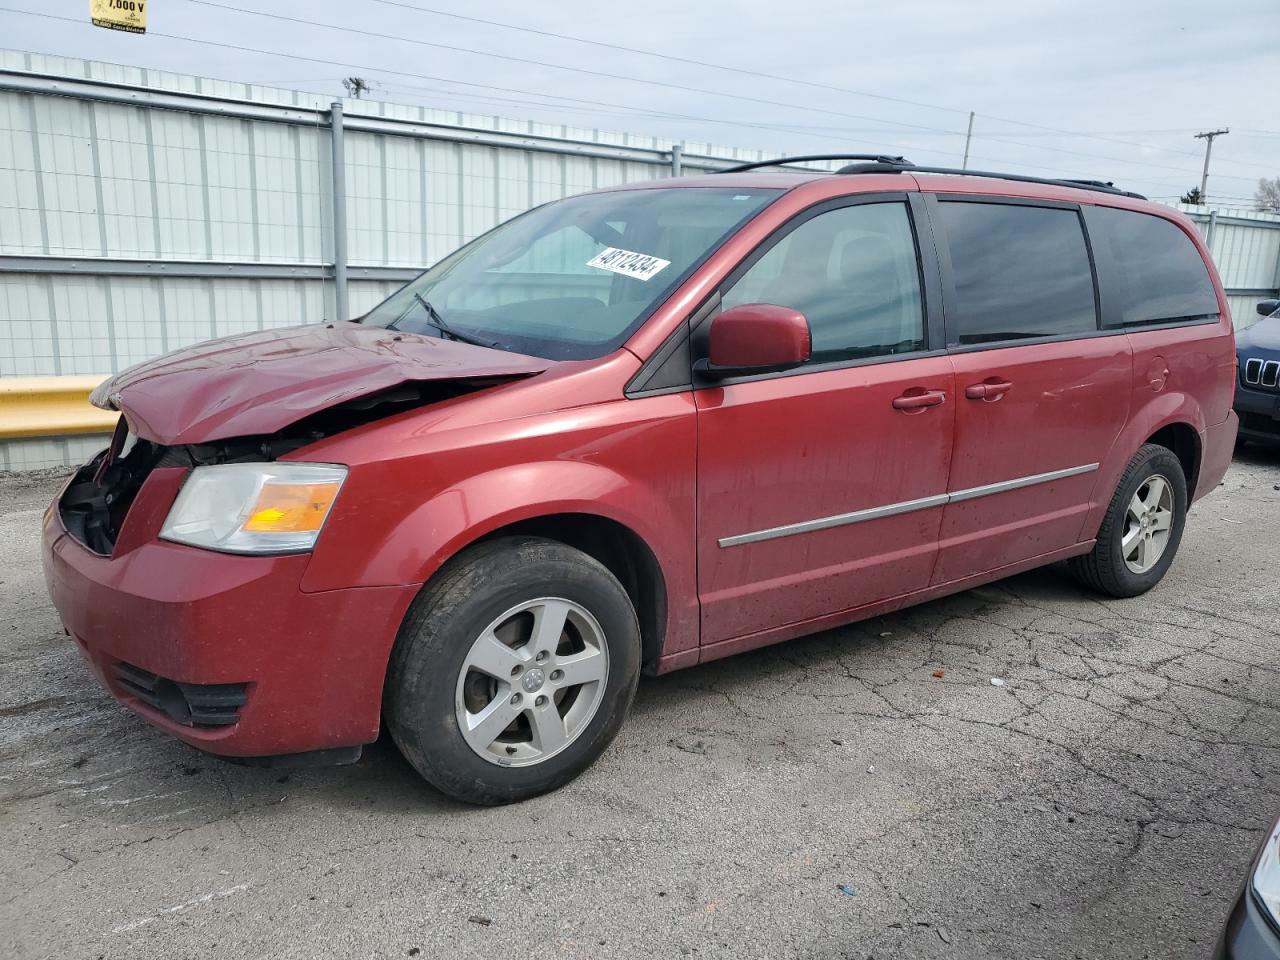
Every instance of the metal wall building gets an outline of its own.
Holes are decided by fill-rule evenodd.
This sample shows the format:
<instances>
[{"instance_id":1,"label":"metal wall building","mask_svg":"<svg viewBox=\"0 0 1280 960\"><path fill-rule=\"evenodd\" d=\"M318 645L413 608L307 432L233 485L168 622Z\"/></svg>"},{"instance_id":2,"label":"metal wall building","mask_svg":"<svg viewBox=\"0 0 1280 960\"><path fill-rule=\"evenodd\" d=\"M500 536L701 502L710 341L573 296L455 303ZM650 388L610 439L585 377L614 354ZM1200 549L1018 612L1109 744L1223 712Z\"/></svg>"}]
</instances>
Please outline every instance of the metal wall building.
<instances>
[{"instance_id":1,"label":"metal wall building","mask_svg":"<svg viewBox=\"0 0 1280 960\"><path fill-rule=\"evenodd\" d=\"M597 187L715 169L729 162L765 159L763 152L366 101L332 101L318 95L40 55L0 51L0 377L103 375L188 343L238 332L359 314L430 263L496 224L536 204ZM1239 319L1252 318L1252 300L1279 285L1280 218L1189 210L1210 234ZM80 462L103 443L99 435L0 440L0 471Z\"/></svg>"},{"instance_id":2,"label":"metal wall building","mask_svg":"<svg viewBox=\"0 0 1280 960\"><path fill-rule=\"evenodd\" d=\"M1238 328L1249 326L1258 319L1255 309L1258 300L1280 295L1280 216L1247 209L1217 208L1211 211L1203 207L1180 204L1178 209L1190 216L1202 232L1212 253L1223 284L1227 291L1233 319Z\"/></svg>"}]
</instances>

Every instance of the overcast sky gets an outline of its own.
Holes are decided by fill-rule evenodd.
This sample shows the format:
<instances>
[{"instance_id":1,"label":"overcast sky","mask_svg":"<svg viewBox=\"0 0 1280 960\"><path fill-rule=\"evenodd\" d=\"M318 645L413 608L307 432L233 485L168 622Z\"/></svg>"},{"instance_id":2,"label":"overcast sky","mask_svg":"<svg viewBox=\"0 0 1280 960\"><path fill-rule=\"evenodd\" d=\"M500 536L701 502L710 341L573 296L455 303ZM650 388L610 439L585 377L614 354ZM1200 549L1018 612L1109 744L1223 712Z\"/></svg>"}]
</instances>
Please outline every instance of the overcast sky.
<instances>
[{"instance_id":1,"label":"overcast sky","mask_svg":"<svg viewBox=\"0 0 1280 960\"><path fill-rule=\"evenodd\" d=\"M1041 175L1107 179L1158 198L1171 198L1198 184L1203 153L1196 131L1232 128L1214 144L1210 199L1252 198L1259 176L1280 176L1280 0L970 0L852 0L820 0L735 4L632 0L626 3L423 0L220 0L150 0L146 37L98 29L88 23L88 0L0 1L0 46L336 94L343 75L358 74L376 83L372 96L402 102L787 152L894 151L920 163L960 165L968 110L977 111L970 166ZM771 79L457 19L442 11L786 78ZM322 63L226 49L159 35L195 38L314 58ZM545 66L423 45L414 40L539 61ZM72 24L19 13L19 8L78 20ZM388 35L390 39L350 33L351 28ZM635 79L612 79L563 67ZM273 19L249 10L305 21Z\"/></svg>"}]
</instances>

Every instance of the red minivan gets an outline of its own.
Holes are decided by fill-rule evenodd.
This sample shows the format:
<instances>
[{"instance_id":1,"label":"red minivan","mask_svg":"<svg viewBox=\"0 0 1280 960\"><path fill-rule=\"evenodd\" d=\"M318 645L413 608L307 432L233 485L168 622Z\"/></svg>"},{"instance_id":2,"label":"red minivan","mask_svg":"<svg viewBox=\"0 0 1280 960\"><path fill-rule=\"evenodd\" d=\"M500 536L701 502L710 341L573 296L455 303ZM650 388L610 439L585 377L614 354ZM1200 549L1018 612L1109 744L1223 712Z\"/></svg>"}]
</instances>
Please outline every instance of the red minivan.
<instances>
[{"instance_id":1,"label":"red minivan","mask_svg":"<svg viewBox=\"0 0 1280 960\"><path fill-rule=\"evenodd\" d=\"M123 413L110 447L75 474L44 517L44 563L50 593L68 631L113 695L153 724L212 754L252 762L352 762L385 724L410 763L443 792L479 804L516 801L562 785L592 763L619 730L643 671L660 673L858 620L1061 560L1089 588L1123 598L1152 588L1174 560L1189 504L1219 484L1234 450L1235 351L1227 304L1207 250L1186 218L1112 186L915 167L898 158L859 158L836 174L751 170L623 185L547 204L505 223L444 259L357 321L306 325L210 341L132 368L101 385L93 400Z\"/></svg>"}]
</instances>

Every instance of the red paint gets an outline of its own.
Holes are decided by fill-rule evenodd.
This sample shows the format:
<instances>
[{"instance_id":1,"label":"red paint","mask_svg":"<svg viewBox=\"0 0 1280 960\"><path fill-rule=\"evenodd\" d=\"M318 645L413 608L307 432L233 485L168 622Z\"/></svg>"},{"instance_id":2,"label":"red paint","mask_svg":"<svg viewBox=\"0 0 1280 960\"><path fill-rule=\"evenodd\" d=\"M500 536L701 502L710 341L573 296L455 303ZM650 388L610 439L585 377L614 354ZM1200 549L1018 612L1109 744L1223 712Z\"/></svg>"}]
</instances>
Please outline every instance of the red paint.
<instances>
[{"instance_id":1,"label":"red paint","mask_svg":"<svg viewBox=\"0 0 1280 960\"><path fill-rule=\"evenodd\" d=\"M190 347L129 368L100 385L93 394L94 404L124 411L135 434L159 443L173 445L271 433L318 411L407 382L459 379L497 381L530 375L547 369L552 362L460 343L343 322L249 333Z\"/></svg>"},{"instance_id":2,"label":"red paint","mask_svg":"<svg viewBox=\"0 0 1280 960\"><path fill-rule=\"evenodd\" d=\"M808 323L803 314L796 310L771 304L743 304L725 310L713 319L709 336L709 359L713 368L748 370L760 368L781 369L800 365L810 359L811 339Z\"/></svg>"},{"instance_id":3,"label":"red paint","mask_svg":"<svg viewBox=\"0 0 1280 960\"><path fill-rule=\"evenodd\" d=\"M474 541L518 521L569 513L601 517L632 531L658 561L666 612L658 670L672 669L888 611L1088 551L1119 476L1136 449L1163 428L1184 428L1195 441L1197 499L1215 486L1228 466L1235 435L1233 341L1224 294L1214 273L1223 318L1219 323L946 353L705 386L630 399L623 392L641 367L758 244L808 206L845 195L885 191L996 194L1109 205L1157 214L1179 224L1207 259L1205 247L1183 218L1166 208L1123 197L1045 185L905 174L803 177L766 172L627 185L636 190L689 186L777 185L787 191L727 241L615 353L595 361L554 362L346 323L253 334L194 347L126 371L103 387L142 437L170 445L270 433L319 410L407 382L453 379L492 384L493 388L415 409L317 441L287 458L346 464L349 476L313 554L272 558L229 556L159 541L156 534L186 475L183 468L156 469L137 496L109 559L91 554L63 531L56 509L45 516L44 559L50 592L64 622L113 693L157 725L215 754L256 755L355 745L375 738L387 657L408 604L444 562ZM205 730L180 726L128 697L109 677L117 659L185 683L249 682L249 700L236 726ZM809 327L797 311L757 303L722 313L710 330L709 360L723 366L785 365L809 355ZM916 500L927 501L919 510L724 547L723 538ZM1096 471L975 499L946 502L945 494L1096 462Z\"/></svg>"},{"instance_id":4,"label":"red paint","mask_svg":"<svg viewBox=\"0 0 1280 960\"><path fill-rule=\"evenodd\" d=\"M153 539L111 559L94 556L62 531L55 511L44 520L45 574L52 600L99 677L130 709L191 744L227 756L259 756L365 743L377 737L383 672L395 632L417 589L393 586L307 594L299 588L308 557L233 557L187 548ZM180 725L128 695L109 674L112 663L127 662L173 680L197 683L247 682L251 685L240 723L230 727L202 729ZM142 495L168 507L177 486L158 474L149 479Z\"/></svg>"},{"instance_id":5,"label":"red paint","mask_svg":"<svg viewBox=\"0 0 1280 960\"><path fill-rule=\"evenodd\" d=\"M966 395L971 386L992 381L1010 383L1007 392L976 398L962 397L956 403L956 437L947 490L957 491L1104 461L1128 414L1132 365L1129 345L1125 336L1108 336L1053 343L1030 344L955 354L952 358L958 385ZM1087 474L951 504L944 509L939 558L932 582L943 583L992 566L1001 566L1072 545L1080 539L1081 521L1089 509L1096 474Z\"/></svg>"},{"instance_id":6,"label":"red paint","mask_svg":"<svg viewBox=\"0 0 1280 960\"><path fill-rule=\"evenodd\" d=\"M942 356L755 381L698 391L698 567L703 616L702 644L722 641L927 586L936 557L941 507L799 535L721 548L719 538L930 496L945 491L954 430L955 402L919 411L895 410L894 399L911 390L932 390L955 396L950 359Z\"/></svg>"}]
</instances>

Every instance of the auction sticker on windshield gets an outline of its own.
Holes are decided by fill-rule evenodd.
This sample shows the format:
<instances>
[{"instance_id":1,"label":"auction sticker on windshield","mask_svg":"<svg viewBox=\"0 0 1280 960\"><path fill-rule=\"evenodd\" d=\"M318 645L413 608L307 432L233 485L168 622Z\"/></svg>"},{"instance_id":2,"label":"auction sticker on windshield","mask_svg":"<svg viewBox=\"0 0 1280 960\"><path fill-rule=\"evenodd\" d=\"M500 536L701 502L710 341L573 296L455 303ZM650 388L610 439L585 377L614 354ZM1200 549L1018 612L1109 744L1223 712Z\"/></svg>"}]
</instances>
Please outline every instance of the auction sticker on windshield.
<instances>
[{"instance_id":1,"label":"auction sticker on windshield","mask_svg":"<svg viewBox=\"0 0 1280 960\"><path fill-rule=\"evenodd\" d=\"M608 247L588 262L587 266L594 267L637 279L647 281L669 265L670 261L653 256L617 248Z\"/></svg>"}]
</instances>

